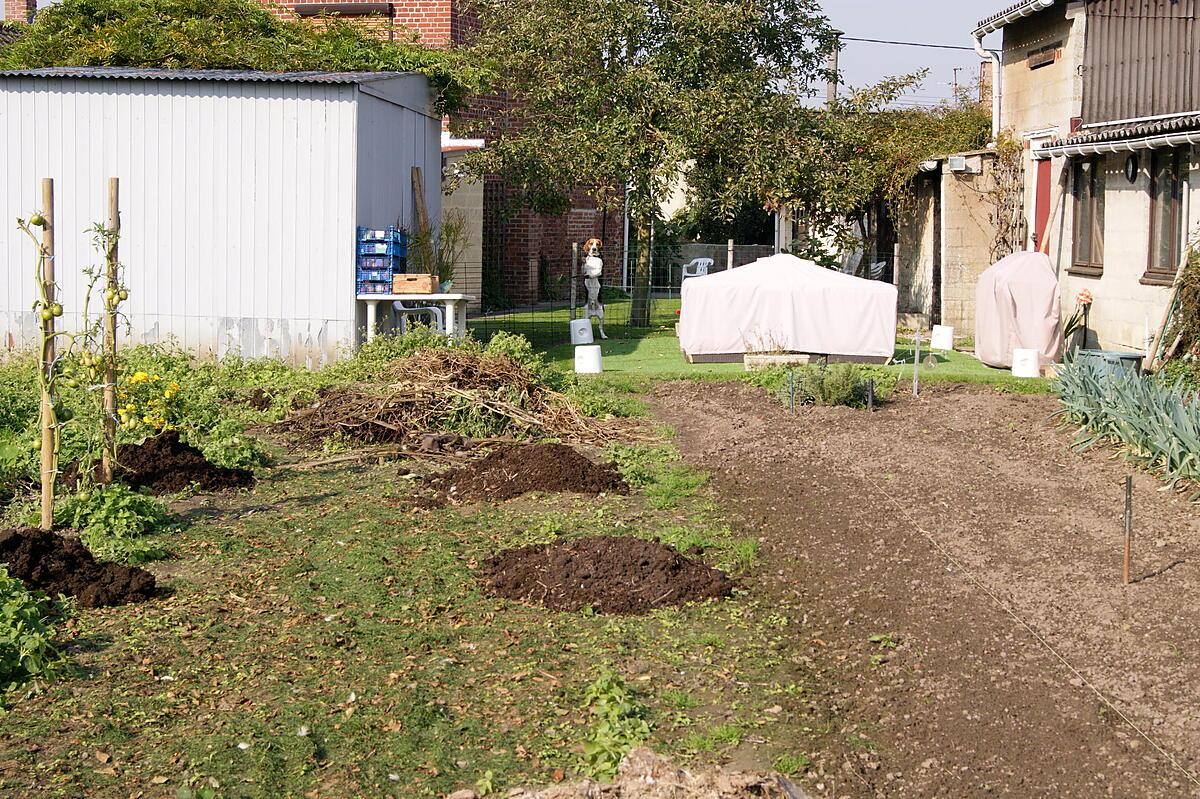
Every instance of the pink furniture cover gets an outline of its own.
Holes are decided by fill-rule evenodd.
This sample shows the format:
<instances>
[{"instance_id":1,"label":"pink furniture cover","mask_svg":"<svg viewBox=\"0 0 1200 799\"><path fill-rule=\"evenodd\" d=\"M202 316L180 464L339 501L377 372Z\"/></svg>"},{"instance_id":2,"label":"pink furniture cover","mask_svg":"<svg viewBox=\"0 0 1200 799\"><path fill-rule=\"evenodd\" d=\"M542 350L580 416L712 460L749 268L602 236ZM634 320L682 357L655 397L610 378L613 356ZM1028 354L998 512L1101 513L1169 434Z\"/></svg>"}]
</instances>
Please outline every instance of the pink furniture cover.
<instances>
[{"instance_id":1,"label":"pink furniture cover","mask_svg":"<svg viewBox=\"0 0 1200 799\"><path fill-rule=\"evenodd\" d=\"M976 358L993 367L1011 368L1013 349L1038 349L1041 364L1058 362L1063 340L1059 284L1051 261L1047 255L1037 252L1020 252L1006 257L986 270L977 282L975 344Z\"/></svg>"},{"instance_id":2,"label":"pink furniture cover","mask_svg":"<svg viewBox=\"0 0 1200 799\"><path fill-rule=\"evenodd\" d=\"M780 351L888 359L894 354L897 318L897 289L891 284L859 278L828 269L791 255L781 253L735 269L686 280L681 288L682 307L678 329L681 348L690 356Z\"/></svg>"}]
</instances>

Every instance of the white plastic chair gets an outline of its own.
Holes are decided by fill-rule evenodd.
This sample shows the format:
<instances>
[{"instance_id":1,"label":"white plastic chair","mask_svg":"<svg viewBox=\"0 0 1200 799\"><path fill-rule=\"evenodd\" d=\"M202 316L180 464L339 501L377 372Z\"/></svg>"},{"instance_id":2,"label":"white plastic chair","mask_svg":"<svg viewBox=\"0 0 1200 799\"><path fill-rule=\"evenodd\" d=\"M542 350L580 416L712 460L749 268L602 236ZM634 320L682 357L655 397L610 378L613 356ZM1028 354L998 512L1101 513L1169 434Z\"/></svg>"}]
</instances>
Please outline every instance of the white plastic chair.
<instances>
[{"instance_id":1,"label":"white plastic chair","mask_svg":"<svg viewBox=\"0 0 1200 799\"><path fill-rule=\"evenodd\" d=\"M402 301L394 301L393 307L398 319L399 333L404 334L408 328L408 321L410 317L428 317L428 325L439 332L445 333L445 315L443 309L433 306L408 306Z\"/></svg>"},{"instance_id":2,"label":"white plastic chair","mask_svg":"<svg viewBox=\"0 0 1200 799\"><path fill-rule=\"evenodd\" d=\"M706 276L714 263L714 259L708 258L695 258L687 264L682 266L682 274L681 281L691 277L697 277Z\"/></svg>"},{"instance_id":3,"label":"white plastic chair","mask_svg":"<svg viewBox=\"0 0 1200 799\"><path fill-rule=\"evenodd\" d=\"M881 280L887 265L886 261L873 263L869 266L869 279L877 281Z\"/></svg>"}]
</instances>

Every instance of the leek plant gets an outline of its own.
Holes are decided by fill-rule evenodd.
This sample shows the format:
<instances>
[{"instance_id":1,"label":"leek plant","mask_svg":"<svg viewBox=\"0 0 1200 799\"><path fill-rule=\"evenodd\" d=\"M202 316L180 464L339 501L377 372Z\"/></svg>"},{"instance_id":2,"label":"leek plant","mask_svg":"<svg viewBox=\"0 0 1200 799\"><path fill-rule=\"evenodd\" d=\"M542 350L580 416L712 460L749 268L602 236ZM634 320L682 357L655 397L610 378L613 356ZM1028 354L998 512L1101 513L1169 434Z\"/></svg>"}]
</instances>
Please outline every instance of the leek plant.
<instances>
[{"instance_id":1,"label":"leek plant","mask_svg":"<svg viewBox=\"0 0 1200 799\"><path fill-rule=\"evenodd\" d=\"M1056 414L1079 427L1074 446L1081 451L1104 441L1118 443L1133 461L1148 469L1161 473L1171 488L1200 484L1200 392L1187 388L1181 380L1171 381L1154 375L1142 376L1132 371L1110 368L1090 360L1078 360L1065 364L1059 371L1055 386L1063 406ZM1200 490L1191 499L1200 500Z\"/></svg>"}]
</instances>

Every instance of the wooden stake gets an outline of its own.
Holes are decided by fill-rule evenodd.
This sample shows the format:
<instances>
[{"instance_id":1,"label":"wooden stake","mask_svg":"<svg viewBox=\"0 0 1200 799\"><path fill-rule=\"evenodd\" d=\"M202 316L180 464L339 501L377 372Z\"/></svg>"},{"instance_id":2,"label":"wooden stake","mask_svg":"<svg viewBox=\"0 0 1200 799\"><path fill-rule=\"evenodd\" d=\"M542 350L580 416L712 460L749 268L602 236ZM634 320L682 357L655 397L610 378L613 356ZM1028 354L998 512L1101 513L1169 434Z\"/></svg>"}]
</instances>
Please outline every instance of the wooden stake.
<instances>
[{"instance_id":1,"label":"wooden stake","mask_svg":"<svg viewBox=\"0 0 1200 799\"><path fill-rule=\"evenodd\" d=\"M43 343L41 357L41 366L46 387L41 394L41 449L40 458L41 480L41 512L40 525L42 530L49 531L53 529L55 480L56 476L55 445L56 432L54 427L53 398L50 391L49 380L53 372L55 356L55 317L47 315L42 324ZM55 301L54 236L54 183L52 178L43 178L42 183L42 214L44 218L42 248L40 261L43 301L43 310Z\"/></svg>"},{"instance_id":2,"label":"wooden stake","mask_svg":"<svg viewBox=\"0 0 1200 799\"><path fill-rule=\"evenodd\" d=\"M1125 511L1124 515L1125 541L1123 564L1123 581L1125 585L1129 585L1131 581L1131 563L1133 530L1132 513L1132 492L1133 480L1132 476L1127 476L1125 484Z\"/></svg>"},{"instance_id":3,"label":"wooden stake","mask_svg":"<svg viewBox=\"0 0 1200 799\"><path fill-rule=\"evenodd\" d=\"M914 397L919 395L919 370L921 347L921 331L917 330L915 337L914 360L913 383L912 393Z\"/></svg>"},{"instance_id":4,"label":"wooden stake","mask_svg":"<svg viewBox=\"0 0 1200 799\"><path fill-rule=\"evenodd\" d=\"M435 262L434 243L431 237L431 226L428 213L424 183L421 168L415 165L411 170L411 175L415 221L421 245L418 255L423 262L420 267L430 274L434 274L437 267ZM437 275L439 282L441 277Z\"/></svg>"},{"instance_id":5,"label":"wooden stake","mask_svg":"<svg viewBox=\"0 0 1200 799\"><path fill-rule=\"evenodd\" d=\"M117 301L108 302L109 292L119 291L118 258L120 226L119 205L119 179L114 177L108 181L108 245L106 255L106 297L103 347L104 363L104 385L103 394L104 416L103 423L104 445L102 454L100 482L105 485L112 483L116 443L116 393Z\"/></svg>"}]
</instances>

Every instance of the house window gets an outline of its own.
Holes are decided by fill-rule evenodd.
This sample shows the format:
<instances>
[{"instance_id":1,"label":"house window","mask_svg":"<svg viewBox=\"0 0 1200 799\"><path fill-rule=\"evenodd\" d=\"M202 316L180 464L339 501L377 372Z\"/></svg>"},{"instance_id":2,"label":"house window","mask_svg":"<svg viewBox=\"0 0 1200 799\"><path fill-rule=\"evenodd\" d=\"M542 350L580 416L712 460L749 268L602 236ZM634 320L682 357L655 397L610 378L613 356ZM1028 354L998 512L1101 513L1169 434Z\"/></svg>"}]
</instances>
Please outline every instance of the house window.
<instances>
[{"instance_id":1,"label":"house window","mask_svg":"<svg viewBox=\"0 0 1200 799\"><path fill-rule=\"evenodd\" d=\"M1188 160L1187 151L1180 149L1153 151L1151 159L1150 205L1151 209L1149 262L1144 282L1172 282L1180 261L1182 238L1182 197L1183 171Z\"/></svg>"},{"instance_id":2,"label":"house window","mask_svg":"<svg viewBox=\"0 0 1200 799\"><path fill-rule=\"evenodd\" d=\"M1076 161L1073 166L1074 228L1074 245L1073 272L1086 275L1099 275L1103 269L1105 181L1102 158L1093 158Z\"/></svg>"}]
</instances>

